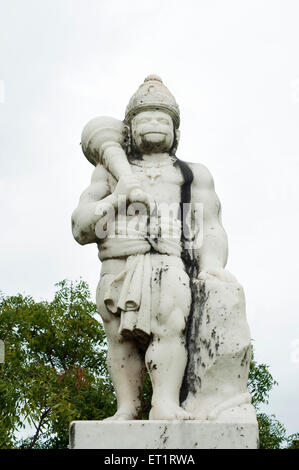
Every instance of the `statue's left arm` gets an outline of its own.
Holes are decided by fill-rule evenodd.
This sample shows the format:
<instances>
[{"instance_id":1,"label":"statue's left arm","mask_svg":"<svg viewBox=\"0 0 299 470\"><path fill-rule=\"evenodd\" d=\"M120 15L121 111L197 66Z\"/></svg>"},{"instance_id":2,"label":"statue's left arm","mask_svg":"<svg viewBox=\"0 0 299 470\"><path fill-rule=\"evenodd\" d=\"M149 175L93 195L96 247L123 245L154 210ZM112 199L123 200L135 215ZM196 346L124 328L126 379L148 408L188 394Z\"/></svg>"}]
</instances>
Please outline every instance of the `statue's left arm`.
<instances>
[{"instance_id":1,"label":"statue's left arm","mask_svg":"<svg viewBox=\"0 0 299 470\"><path fill-rule=\"evenodd\" d=\"M236 281L233 275L224 269L226 265L228 256L228 243L226 233L222 225L221 216L221 205L218 197L215 191L213 178L208 169L204 166L200 164L194 164L192 168L194 178L191 191L193 216L195 220L195 224L199 226L202 236L200 246L195 250L195 254L198 260L200 270L199 279L205 279L215 277L225 281L232 282Z\"/></svg>"}]
</instances>

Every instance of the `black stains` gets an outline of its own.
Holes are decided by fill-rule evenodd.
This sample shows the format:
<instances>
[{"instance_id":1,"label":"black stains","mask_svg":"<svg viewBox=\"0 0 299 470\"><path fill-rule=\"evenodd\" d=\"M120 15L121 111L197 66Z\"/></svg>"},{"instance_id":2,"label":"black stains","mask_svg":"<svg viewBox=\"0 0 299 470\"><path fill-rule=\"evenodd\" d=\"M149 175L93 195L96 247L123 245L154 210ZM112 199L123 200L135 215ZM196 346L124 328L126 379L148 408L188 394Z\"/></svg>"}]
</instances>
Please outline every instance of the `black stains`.
<instances>
[{"instance_id":1,"label":"black stains","mask_svg":"<svg viewBox=\"0 0 299 470\"><path fill-rule=\"evenodd\" d=\"M205 347L207 351L210 358L212 359L214 356L211 346L211 340L203 339L200 340Z\"/></svg>"},{"instance_id":2,"label":"black stains","mask_svg":"<svg viewBox=\"0 0 299 470\"><path fill-rule=\"evenodd\" d=\"M73 449L75 448L75 424L73 421L70 425L69 440L70 444L70 448Z\"/></svg>"},{"instance_id":3,"label":"black stains","mask_svg":"<svg viewBox=\"0 0 299 470\"><path fill-rule=\"evenodd\" d=\"M157 369L157 365L153 363L152 359L151 361L147 362L147 367L149 372L153 372L152 371Z\"/></svg>"},{"instance_id":4,"label":"black stains","mask_svg":"<svg viewBox=\"0 0 299 470\"><path fill-rule=\"evenodd\" d=\"M165 426L165 427L161 435L160 434L160 439L164 445L165 445L167 441L169 438L170 437L166 435L167 431L167 426Z\"/></svg>"},{"instance_id":5,"label":"black stains","mask_svg":"<svg viewBox=\"0 0 299 470\"><path fill-rule=\"evenodd\" d=\"M158 281L161 286L162 273L162 269L159 269L159 275L158 279L160 279Z\"/></svg>"},{"instance_id":6,"label":"black stains","mask_svg":"<svg viewBox=\"0 0 299 470\"><path fill-rule=\"evenodd\" d=\"M203 310L209 295L206 293L204 283L201 283L199 287L191 285L191 292L192 296L190 312L187 322L186 331L186 343L188 346L188 355L187 364L184 375L180 392L180 402L183 403L187 397L188 393L195 394L198 387L201 387L201 378L196 373L197 365L197 361L200 361L200 348L198 348L198 341L203 314ZM196 304L196 309L199 314L197 315L192 315ZM191 354L194 360L190 361L190 356Z\"/></svg>"},{"instance_id":7,"label":"black stains","mask_svg":"<svg viewBox=\"0 0 299 470\"><path fill-rule=\"evenodd\" d=\"M162 271L166 271L168 270L168 266L167 265L167 269L163 268L156 268L153 275L152 281L157 284L160 285L161 285L162 275Z\"/></svg>"},{"instance_id":8,"label":"black stains","mask_svg":"<svg viewBox=\"0 0 299 470\"><path fill-rule=\"evenodd\" d=\"M196 383L198 384L200 379L195 375L195 363L190 360L190 353L196 346L196 342L195 338L198 334L202 318L202 314L193 319L194 305L201 305L201 302L205 302L205 293L203 290L198 294L197 288L192 285L192 279L197 278L199 273L199 265L198 261L194 255L193 250L187 247L187 243L190 239L190 230L188 226L186 218L187 217L186 204L191 210L191 187L194 177L192 170L189 165L181 160L177 159L173 165L179 168L183 179L181 189L180 206L178 215L181 222L181 249L182 247L181 257L190 280L191 298L191 306L185 329L186 344L188 353L187 362L180 392L180 401L182 403L186 399L189 392L195 393L196 389Z\"/></svg>"},{"instance_id":9,"label":"black stains","mask_svg":"<svg viewBox=\"0 0 299 470\"><path fill-rule=\"evenodd\" d=\"M181 244L182 250L181 257L185 265L186 270L189 275L196 278L199 273L199 268L198 261L193 255L192 250L187 248L187 244L190 240L190 229L186 220L187 214L186 208L189 204L189 211L191 208L191 186L194 178L192 170L187 163L181 160L177 159L173 165L179 167L181 173L183 178L183 183L181 187L181 192L179 213L178 215L181 222Z\"/></svg>"},{"instance_id":10,"label":"black stains","mask_svg":"<svg viewBox=\"0 0 299 470\"><path fill-rule=\"evenodd\" d=\"M246 350L243 357L241 361L241 366L248 365L247 355L248 351L248 349L246 349Z\"/></svg>"}]
</instances>

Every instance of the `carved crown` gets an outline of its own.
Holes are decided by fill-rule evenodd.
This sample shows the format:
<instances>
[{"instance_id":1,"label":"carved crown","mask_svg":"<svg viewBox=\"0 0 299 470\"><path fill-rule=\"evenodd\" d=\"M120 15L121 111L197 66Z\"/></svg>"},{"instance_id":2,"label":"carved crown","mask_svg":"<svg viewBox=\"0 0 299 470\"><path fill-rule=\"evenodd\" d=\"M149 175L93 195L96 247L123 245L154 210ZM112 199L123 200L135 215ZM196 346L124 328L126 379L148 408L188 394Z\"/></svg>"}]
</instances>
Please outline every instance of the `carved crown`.
<instances>
[{"instance_id":1,"label":"carved crown","mask_svg":"<svg viewBox=\"0 0 299 470\"><path fill-rule=\"evenodd\" d=\"M175 127L179 129L180 121L180 114L179 107L174 97L163 83L161 78L156 75L148 75L145 79L133 96L132 96L126 109L124 124L129 124L133 117L137 114L142 111L159 109L159 110L167 112L173 120Z\"/></svg>"}]
</instances>

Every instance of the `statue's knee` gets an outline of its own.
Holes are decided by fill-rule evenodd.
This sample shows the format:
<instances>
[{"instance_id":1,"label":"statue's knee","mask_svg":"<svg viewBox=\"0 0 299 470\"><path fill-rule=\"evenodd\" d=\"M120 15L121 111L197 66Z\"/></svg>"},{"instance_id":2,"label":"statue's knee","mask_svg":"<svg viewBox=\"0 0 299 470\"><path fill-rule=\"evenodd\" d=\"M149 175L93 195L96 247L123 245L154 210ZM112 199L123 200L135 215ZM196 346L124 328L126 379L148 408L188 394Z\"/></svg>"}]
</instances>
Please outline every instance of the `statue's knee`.
<instances>
[{"instance_id":1,"label":"statue's knee","mask_svg":"<svg viewBox=\"0 0 299 470\"><path fill-rule=\"evenodd\" d=\"M167 318L163 318L163 316L157 316L154 321L152 327L152 332L154 336L162 338L165 337L175 337L182 336L186 326L186 316L184 311L180 308L176 308L167 314Z\"/></svg>"},{"instance_id":2,"label":"statue's knee","mask_svg":"<svg viewBox=\"0 0 299 470\"><path fill-rule=\"evenodd\" d=\"M169 315L175 310L178 309L182 310L185 316L187 316L190 310L191 300L191 292L189 282L189 278L186 272L174 268L168 270L162 277L162 282L161 291L162 293L160 301L160 308L159 308L161 316L166 320Z\"/></svg>"},{"instance_id":3,"label":"statue's knee","mask_svg":"<svg viewBox=\"0 0 299 470\"><path fill-rule=\"evenodd\" d=\"M110 318L109 321L103 321L104 327L105 332L107 337L108 343L109 348L108 349L112 347L115 348L119 347L126 342L120 333L119 329L120 323L119 319L114 316L114 318Z\"/></svg>"}]
</instances>

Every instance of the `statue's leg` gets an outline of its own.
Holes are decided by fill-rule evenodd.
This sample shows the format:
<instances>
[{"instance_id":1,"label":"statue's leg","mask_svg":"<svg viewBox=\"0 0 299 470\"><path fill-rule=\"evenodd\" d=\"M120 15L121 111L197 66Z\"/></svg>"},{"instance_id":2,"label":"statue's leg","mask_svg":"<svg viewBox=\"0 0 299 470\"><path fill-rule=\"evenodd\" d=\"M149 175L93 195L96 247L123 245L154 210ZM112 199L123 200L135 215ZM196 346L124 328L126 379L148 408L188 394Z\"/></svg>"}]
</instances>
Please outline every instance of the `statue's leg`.
<instances>
[{"instance_id":1,"label":"statue's leg","mask_svg":"<svg viewBox=\"0 0 299 470\"><path fill-rule=\"evenodd\" d=\"M143 355L133 341L124 340L118 333L119 327L119 318L113 318L108 322L104 320L104 326L108 341L108 349L107 362L108 368L115 390L117 398L117 410L116 414L107 420L130 420L140 418L141 408L141 395L143 384L145 368Z\"/></svg>"},{"instance_id":2,"label":"statue's leg","mask_svg":"<svg viewBox=\"0 0 299 470\"><path fill-rule=\"evenodd\" d=\"M175 267L169 266L167 270L162 270L161 283L161 297L159 309L153 317L152 322L152 330L153 338L147 350L145 360L153 386L152 407L150 414L150 419L191 419L190 414L188 413L179 406L179 399L180 389L187 361L187 355L184 332L188 315L190 310L191 297L190 292L188 275L183 271Z\"/></svg>"},{"instance_id":3,"label":"statue's leg","mask_svg":"<svg viewBox=\"0 0 299 470\"><path fill-rule=\"evenodd\" d=\"M107 310L103 300L105 289L105 276L102 276L97 290L97 308L102 318L108 342L107 366L114 386L117 398L117 411L115 415L106 419L111 420L130 420L139 418L141 409L141 395L145 373L144 354L139 349L135 342L124 339L119 333L120 318Z\"/></svg>"}]
</instances>

